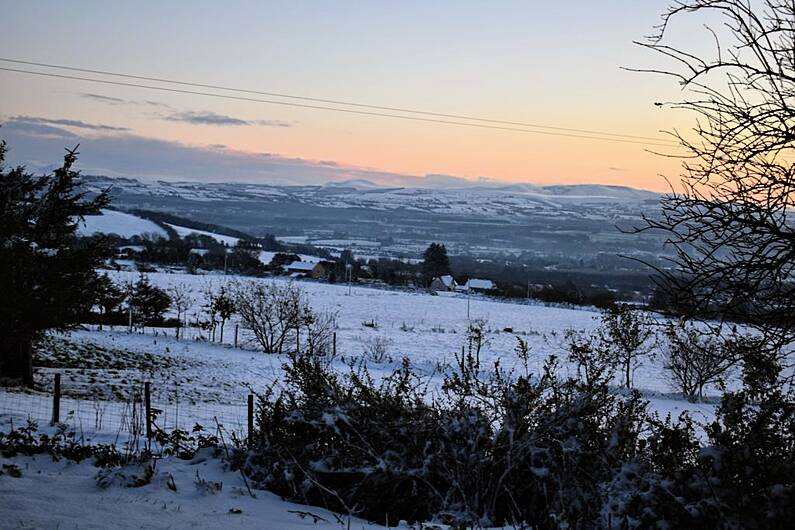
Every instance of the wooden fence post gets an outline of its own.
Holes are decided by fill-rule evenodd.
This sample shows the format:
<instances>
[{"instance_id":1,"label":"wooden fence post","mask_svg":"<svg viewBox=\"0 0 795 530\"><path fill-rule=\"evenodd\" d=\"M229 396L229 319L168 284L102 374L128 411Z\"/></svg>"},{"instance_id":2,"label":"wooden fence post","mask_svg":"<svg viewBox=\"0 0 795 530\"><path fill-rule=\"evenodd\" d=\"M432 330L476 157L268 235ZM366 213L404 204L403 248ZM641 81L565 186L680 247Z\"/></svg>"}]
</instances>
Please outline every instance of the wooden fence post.
<instances>
[{"instance_id":1,"label":"wooden fence post","mask_svg":"<svg viewBox=\"0 0 795 530\"><path fill-rule=\"evenodd\" d=\"M146 417L146 432L147 440L151 441L152 434L151 421L151 383L147 381L144 384L145 413Z\"/></svg>"},{"instance_id":2,"label":"wooden fence post","mask_svg":"<svg viewBox=\"0 0 795 530\"><path fill-rule=\"evenodd\" d=\"M248 430L247 434L248 444L249 446L253 445L254 427L254 396L251 392L248 396L247 407L247 417L248 421L247 426Z\"/></svg>"},{"instance_id":3,"label":"wooden fence post","mask_svg":"<svg viewBox=\"0 0 795 530\"><path fill-rule=\"evenodd\" d=\"M234 348L237 348L238 346L238 337L239 325L237 324L235 324L234 337Z\"/></svg>"},{"instance_id":4,"label":"wooden fence post","mask_svg":"<svg viewBox=\"0 0 795 530\"><path fill-rule=\"evenodd\" d=\"M60 404L61 382L61 373L56 373L54 377L53 403L52 406L52 424L57 424L60 420Z\"/></svg>"},{"instance_id":5,"label":"wooden fence post","mask_svg":"<svg viewBox=\"0 0 795 530\"><path fill-rule=\"evenodd\" d=\"M333 357L336 357L337 349L337 333L335 332L333 332Z\"/></svg>"}]
</instances>

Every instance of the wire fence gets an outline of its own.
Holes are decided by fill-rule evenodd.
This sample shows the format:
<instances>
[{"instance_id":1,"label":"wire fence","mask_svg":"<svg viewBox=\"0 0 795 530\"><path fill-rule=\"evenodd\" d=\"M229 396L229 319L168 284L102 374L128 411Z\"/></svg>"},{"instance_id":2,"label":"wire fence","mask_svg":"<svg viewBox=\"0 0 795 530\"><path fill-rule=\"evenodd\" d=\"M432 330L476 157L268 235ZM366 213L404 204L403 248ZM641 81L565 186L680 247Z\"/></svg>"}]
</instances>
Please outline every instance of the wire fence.
<instances>
[{"instance_id":1,"label":"wire fence","mask_svg":"<svg viewBox=\"0 0 795 530\"><path fill-rule=\"evenodd\" d=\"M82 440L107 443L122 443L131 439L152 438L156 431L170 432L179 429L191 432L197 424L210 432L223 432L242 440L247 439L253 429L254 397L248 389L241 387L240 398L225 399L226 402L197 402L181 391L179 386L165 381L146 381L114 386L112 398L83 396L80 386L86 382L57 371L52 378L42 382L36 391L18 391L0 390L0 427L13 428L24 425L29 421L42 425L64 424Z\"/></svg>"}]
</instances>

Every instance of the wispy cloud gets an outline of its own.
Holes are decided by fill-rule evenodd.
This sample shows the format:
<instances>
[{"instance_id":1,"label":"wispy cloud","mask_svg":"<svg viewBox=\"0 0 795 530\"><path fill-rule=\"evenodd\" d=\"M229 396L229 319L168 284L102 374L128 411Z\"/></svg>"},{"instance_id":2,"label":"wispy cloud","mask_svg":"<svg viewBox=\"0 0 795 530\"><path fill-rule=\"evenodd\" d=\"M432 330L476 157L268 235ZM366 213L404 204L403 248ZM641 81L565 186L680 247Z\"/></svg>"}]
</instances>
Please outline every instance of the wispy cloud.
<instances>
[{"instance_id":1,"label":"wispy cloud","mask_svg":"<svg viewBox=\"0 0 795 530\"><path fill-rule=\"evenodd\" d=\"M119 132L128 131L131 129L124 127L120 127L103 124L90 123L78 120L64 119L54 119L41 117L25 116L14 116L9 121L14 122L35 125L55 126L75 128L94 131L113 132Z\"/></svg>"},{"instance_id":2,"label":"wispy cloud","mask_svg":"<svg viewBox=\"0 0 795 530\"><path fill-rule=\"evenodd\" d=\"M148 106L164 108L172 108L169 104L151 100L131 100L94 93L81 93L78 95L82 98L109 105L129 105Z\"/></svg>"},{"instance_id":3,"label":"wispy cloud","mask_svg":"<svg viewBox=\"0 0 795 530\"><path fill-rule=\"evenodd\" d=\"M127 101L121 98L107 96L99 94L91 93L81 93L80 97L91 100L112 105L117 105L127 103Z\"/></svg>"},{"instance_id":4,"label":"wispy cloud","mask_svg":"<svg viewBox=\"0 0 795 530\"><path fill-rule=\"evenodd\" d=\"M187 111L170 114L161 118L168 121L187 123L197 125L235 126L245 126L250 125L248 121L224 115L217 114L212 112L202 112Z\"/></svg>"},{"instance_id":5,"label":"wispy cloud","mask_svg":"<svg viewBox=\"0 0 795 530\"><path fill-rule=\"evenodd\" d=\"M169 121L186 123L196 125L229 126L252 126L275 127L291 127L290 123L277 120L247 120L225 115L219 114L209 111L186 111L169 114L160 118Z\"/></svg>"}]
</instances>

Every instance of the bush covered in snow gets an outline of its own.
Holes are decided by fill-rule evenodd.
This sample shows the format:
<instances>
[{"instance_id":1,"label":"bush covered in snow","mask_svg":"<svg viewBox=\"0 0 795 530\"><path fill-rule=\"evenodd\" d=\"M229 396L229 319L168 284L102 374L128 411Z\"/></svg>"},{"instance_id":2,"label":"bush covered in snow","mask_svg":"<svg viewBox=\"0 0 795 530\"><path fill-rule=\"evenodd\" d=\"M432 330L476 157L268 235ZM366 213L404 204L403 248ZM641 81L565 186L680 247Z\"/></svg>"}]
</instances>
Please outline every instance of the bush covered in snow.
<instances>
[{"instance_id":1,"label":"bush covered in snow","mask_svg":"<svg viewBox=\"0 0 795 530\"><path fill-rule=\"evenodd\" d=\"M354 365L346 375L334 372L316 356L293 354L285 367L285 387L260 398L256 435L250 449L237 455L237 464L255 483L287 498L379 521L434 521L455 525L527 524L534 528L784 528L795 515L795 399L785 391L775 360L756 358L746 361L744 389L725 396L714 424L706 426L706 443L698 441L695 423L685 415L676 421L651 415L637 392L611 392L607 377L597 371L585 378L563 379L557 375L557 360L550 357L541 374L507 373L498 365L482 370L474 348L459 354L440 394L429 400L424 383L407 360L389 376L377 381L362 365Z\"/></svg>"}]
</instances>

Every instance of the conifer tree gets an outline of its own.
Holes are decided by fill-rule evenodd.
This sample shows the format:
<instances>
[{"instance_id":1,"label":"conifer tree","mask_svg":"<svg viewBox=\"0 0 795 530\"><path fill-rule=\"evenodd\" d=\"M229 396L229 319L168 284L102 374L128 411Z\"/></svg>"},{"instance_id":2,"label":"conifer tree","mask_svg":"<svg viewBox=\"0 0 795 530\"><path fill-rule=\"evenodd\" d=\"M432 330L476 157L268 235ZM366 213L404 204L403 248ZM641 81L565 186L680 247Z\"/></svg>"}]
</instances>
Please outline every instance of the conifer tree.
<instances>
[{"instance_id":1,"label":"conifer tree","mask_svg":"<svg viewBox=\"0 0 795 530\"><path fill-rule=\"evenodd\" d=\"M4 163L7 151L6 142L0 142L0 272L0 320L5 330L4 340L0 341L0 377L19 380L27 386L33 386L32 354L34 342L48 329L65 330L76 324L85 310L85 299L91 299L97 268L110 253L102 237L80 241L77 236L78 225L84 216L97 213L110 202L105 192L91 198L79 190L79 173L72 169L77 157L77 149L67 150L62 166L49 175L35 176L21 167L7 168Z\"/></svg>"}]
</instances>

